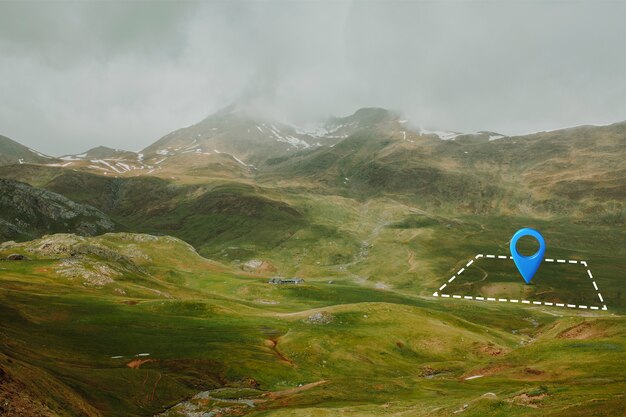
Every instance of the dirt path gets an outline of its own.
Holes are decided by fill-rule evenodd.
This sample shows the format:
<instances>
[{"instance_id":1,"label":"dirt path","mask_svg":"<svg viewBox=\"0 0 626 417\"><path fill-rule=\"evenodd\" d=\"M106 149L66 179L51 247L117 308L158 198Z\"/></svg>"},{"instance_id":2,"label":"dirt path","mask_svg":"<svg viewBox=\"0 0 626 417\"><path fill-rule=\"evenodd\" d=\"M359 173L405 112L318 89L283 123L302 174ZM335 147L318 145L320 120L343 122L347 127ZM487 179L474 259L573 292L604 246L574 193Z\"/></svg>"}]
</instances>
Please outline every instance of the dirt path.
<instances>
[{"instance_id":1,"label":"dirt path","mask_svg":"<svg viewBox=\"0 0 626 417\"><path fill-rule=\"evenodd\" d=\"M324 310L327 307L316 307L318 308L313 308L311 309L293 312L287 313L275 313L272 315L279 317L290 317L302 315L307 315L313 314L316 312Z\"/></svg>"},{"instance_id":2,"label":"dirt path","mask_svg":"<svg viewBox=\"0 0 626 417\"><path fill-rule=\"evenodd\" d=\"M407 260L409 267L407 272L411 272L418 268L418 263L415 258L415 252L409 249L407 249L408 255L408 260Z\"/></svg>"},{"instance_id":3,"label":"dirt path","mask_svg":"<svg viewBox=\"0 0 626 417\"><path fill-rule=\"evenodd\" d=\"M327 380L322 380L307 384L297 387L280 391L273 392L269 392L263 395L263 396L267 398L274 399L291 395L299 393L324 384L328 382Z\"/></svg>"},{"instance_id":4,"label":"dirt path","mask_svg":"<svg viewBox=\"0 0 626 417\"><path fill-rule=\"evenodd\" d=\"M162 378L162 374L160 373L159 373L154 385L153 388L150 398L151 401L154 401L156 397L156 390L158 385Z\"/></svg>"}]
</instances>

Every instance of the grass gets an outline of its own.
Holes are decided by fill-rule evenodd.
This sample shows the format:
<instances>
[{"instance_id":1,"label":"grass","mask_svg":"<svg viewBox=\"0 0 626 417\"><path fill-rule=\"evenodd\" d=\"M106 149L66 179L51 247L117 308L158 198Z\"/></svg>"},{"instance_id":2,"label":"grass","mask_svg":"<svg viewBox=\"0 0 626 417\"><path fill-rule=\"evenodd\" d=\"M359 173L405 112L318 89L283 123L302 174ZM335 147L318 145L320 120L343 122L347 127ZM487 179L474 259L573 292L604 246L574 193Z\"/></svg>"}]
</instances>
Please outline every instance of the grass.
<instances>
[{"instance_id":1,"label":"grass","mask_svg":"<svg viewBox=\"0 0 626 417\"><path fill-rule=\"evenodd\" d=\"M274 162L282 178L269 171L256 179L203 178L206 166L179 172L172 166L163 178L105 178L78 172L23 169L26 178L84 203L96 205L130 230L173 235L194 245L204 258L185 242L166 236L152 237L122 233L69 242L57 252L38 252L43 240L0 249L0 259L11 253L25 253L28 261L0 262L0 371L14 383L0 383L0 397L10 388L25 392L59 415L149 416L171 409L168 415L181 415L175 404L207 391L212 399L194 400L203 412L225 407L231 415L312 416L356 415L449 416L462 409L464 416L585 415L622 415L626 402L623 273L626 255L621 184L613 175L595 188L586 174L604 171L585 155L573 155L585 161L580 171L572 174L562 158L568 147L557 137L553 143L501 141L486 142L464 139L436 143L426 138L413 146L371 134ZM547 242L546 257L587 260L608 307L606 312L432 298L432 293L477 253L508 255L508 241L522 226L540 229ZM464 294L535 298L593 305L596 295L581 265L543 264L531 286L524 286L511 261L480 259L449 287ZM93 272L103 265L118 273L108 285L94 285L81 276L70 278L58 273L60 263L73 258ZM268 285L269 274L244 273L239 265L252 258L271 262L279 275L304 277L304 286ZM244 397L256 401L254 407L225 401ZM317 312L332 319L324 325L311 319ZM520 251L533 251L532 242L520 242ZM573 137L586 150L584 132ZM126 365L140 359L153 359L134 368ZM0 170L3 175L17 175L14 167ZM510 172L492 161L509 161ZM564 169L571 174L565 182L558 175Z\"/></svg>"},{"instance_id":2,"label":"grass","mask_svg":"<svg viewBox=\"0 0 626 417\"><path fill-rule=\"evenodd\" d=\"M591 412L621 405L609 396L623 393L624 318L598 313L593 319L578 312L559 311L560 318L543 309L434 300L407 289L381 290L343 278L330 285L326 280L311 278L302 286L271 286L260 276L243 274L197 256L186 244L171 238L143 238L128 234L110 234L86 240L91 245L124 254L146 273L126 276L103 288L90 287L53 273L64 254L43 256L32 252L36 241L10 250L29 254L30 261L1 262L2 271L0 349L5 358L0 366L13 375L27 367L46 374L55 382L44 396L53 410L80 410L84 400L94 415L152 415L202 391L225 387L246 392L245 396L262 400L253 408L237 405L253 415L331 415L345 411L364 415L446 415L468 403L467 415L524 415L530 408L520 404L523 392L532 397L547 386L547 395L538 400L543 411L559 416L566 401L577 402ZM560 336L569 329L588 321L594 331L571 340ZM321 310L334 317L330 324L311 324L306 318ZM103 256L87 255L113 267L127 258L102 257L108 252L98 251ZM277 393L318 381L326 383L282 397ZM125 366L144 352L153 360L133 369ZM374 248L396 229L389 227L373 240ZM26 390L37 392L35 375ZM482 372L488 376L472 380L463 379ZM496 393L496 399L481 397L488 392ZM276 398L262 396L267 392L276 392ZM597 400L591 409L586 398Z\"/></svg>"}]
</instances>

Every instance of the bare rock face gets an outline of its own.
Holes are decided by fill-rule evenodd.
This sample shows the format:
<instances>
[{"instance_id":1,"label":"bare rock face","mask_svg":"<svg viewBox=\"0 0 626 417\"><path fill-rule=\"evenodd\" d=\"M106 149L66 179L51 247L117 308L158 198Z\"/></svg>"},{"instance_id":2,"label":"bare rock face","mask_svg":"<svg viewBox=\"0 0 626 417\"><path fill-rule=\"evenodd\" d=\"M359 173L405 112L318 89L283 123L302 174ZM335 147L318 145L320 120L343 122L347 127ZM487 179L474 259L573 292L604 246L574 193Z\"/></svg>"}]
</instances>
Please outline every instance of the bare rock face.
<instances>
[{"instance_id":1,"label":"bare rock face","mask_svg":"<svg viewBox=\"0 0 626 417\"><path fill-rule=\"evenodd\" d=\"M85 242L86 238L72 234L56 234L54 235L47 235L45 236L37 242L37 246L26 248L31 252L40 255L46 256L63 255L69 255L72 250L72 248L80 243Z\"/></svg>"},{"instance_id":2,"label":"bare rock face","mask_svg":"<svg viewBox=\"0 0 626 417\"><path fill-rule=\"evenodd\" d=\"M134 261L151 261L152 259L150 256L140 249L134 244L130 244L123 248L119 252L128 257Z\"/></svg>"},{"instance_id":3,"label":"bare rock face","mask_svg":"<svg viewBox=\"0 0 626 417\"><path fill-rule=\"evenodd\" d=\"M61 232L70 232L85 236L91 236L114 230L115 223L105 214L93 207L76 203L56 193L34 187L17 181L6 179L0 179L0 241L9 238L16 238L20 239L37 237L48 233Z\"/></svg>"},{"instance_id":4,"label":"bare rock face","mask_svg":"<svg viewBox=\"0 0 626 417\"><path fill-rule=\"evenodd\" d=\"M0 251L8 250L16 247L20 245L14 241L5 241L7 242L0 243Z\"/></svg>"},{"instance_id":5,"label":"bare rock face","mask_svg":"<svg viewBox=\"0 0 626 417\"><path fill-rule=\"evenodd\" d=\"M252 259L243 264L242 267L243 270L249 272L260 273L275 272L277 271L275 267L271 262L263 260L256 259Z\"/></svg>"},{"instance_id":6,"label":"bare rock face","mask_svg":"<svg viewBox=\"0 0 626 417\"><path fill-rule=\"evenodd\" d=\"M61 261L56 273L71 280L78 279L82 280L84 285L88 286L101 287L115 282L114 278L121 276L123 274L106 264L88 259L76 258L69 258Z\"/></svg>"},{"instance_id":7,"label":"bare rock face","mask_svg":"<svg viewBox=\"0 0 626 417\"><path fill-rule=\"evenodd\" d=\"M24 255L20 254L11 254L7 256L6 259L10 261L18 261L25 260L26 258Z\"/></svg>"}]
</instances>

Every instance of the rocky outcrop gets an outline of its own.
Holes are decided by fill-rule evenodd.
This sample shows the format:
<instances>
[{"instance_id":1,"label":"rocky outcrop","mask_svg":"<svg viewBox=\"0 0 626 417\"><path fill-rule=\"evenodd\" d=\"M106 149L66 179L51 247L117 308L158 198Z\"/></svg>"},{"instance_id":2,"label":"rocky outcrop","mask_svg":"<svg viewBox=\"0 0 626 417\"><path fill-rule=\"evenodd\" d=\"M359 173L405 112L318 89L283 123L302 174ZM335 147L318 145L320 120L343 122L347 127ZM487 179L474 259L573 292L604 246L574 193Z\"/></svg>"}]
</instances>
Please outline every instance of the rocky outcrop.
<instances>
[{"instance_id":1,"label":"rocky outcrop","mask_svg":"<svg viewBox=\"0 0 626 417\"><path fill-rule=\"evenodd\" d=\"M115 226L114 222L105 214L93 207L76 203L56 193L34 187L17 181L6 179L0 179L0 240L15 239L21 240L28 239L50 233L61 232L70 232L85 236L91 236L114 230Z\"/></svg>"},{"instance_id":2,"label":"rocky outcrop","mask_svg":"<svg viewBox=\"0 0 626 417\"><path fill-rule=\"evenodd\" d=\"M333 322L335 318L332 314L325 311L321 311L323 312L317 312L310 316L304 321L311 324L328 324Z\"/></svg>"},{"instance_id":3,"label":"rocky outcrop","mask_svg":"<svg viewBox=\"0 0 626 417\"><path fill-rule=\"evenodd\" d=\"M249 272L260 273L276 272L277 271L275 267L271 262L263 260L255 259L251 259L243 264L241 268L245 271Z\"/></svg>"}]
</instances>

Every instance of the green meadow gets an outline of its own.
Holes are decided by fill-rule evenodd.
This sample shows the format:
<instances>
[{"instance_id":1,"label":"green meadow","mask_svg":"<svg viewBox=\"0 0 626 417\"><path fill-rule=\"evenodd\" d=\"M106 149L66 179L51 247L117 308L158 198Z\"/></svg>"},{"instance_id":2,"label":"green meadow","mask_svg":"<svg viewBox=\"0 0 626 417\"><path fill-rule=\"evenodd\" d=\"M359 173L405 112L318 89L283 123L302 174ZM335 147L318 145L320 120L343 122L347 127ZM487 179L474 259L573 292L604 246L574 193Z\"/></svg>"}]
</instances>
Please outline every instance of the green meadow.
<instances>
[{"instance_id":1,"label":"green meadow","mask_svg":"<svg viewBox=\"0 0 626 417\"><path fill-rule=\"evenodd\" d=\"M296 416L367 415L448 416L460 410L466 415L618 415L624 411L626 327L618 270L623 267L623 232L582 225L565 225L517 219L484 219L387 210L385 201L365 207L342 206L318 228L294 234L291 246L267 252L267 258L307 277L303 285L269 285L268 274L246 273L226 263L207 260L179 239L128 234L110 234L81 240L46 238L2 248L0 257L22 252L27 260L0 262L1 364L11 375L28 376L25 390L46 399L43 406L61 415L178 416L221 410L221 415ZM608 311L574 311L562 308L451 300L432 297L432 292L477 253L507 254L507 238L501 231L523 226L540 227L549 243L547 256L587 260L606 298ZM480 259L455 281L457 290L513 296L527 291L509 260ZM575 297L580 303L595 295L582 265L543 264L529 295L544 299ZM108 267L114 282L101 286L63 275L63 263L72 258L83 269ZM323 236L324 230L347 228L358 219L374 228ZM350 251L358 253L343 264L326 262ZM301 253L312 239L327 243L319 249Z\"/></svg>"}]
</instances>

